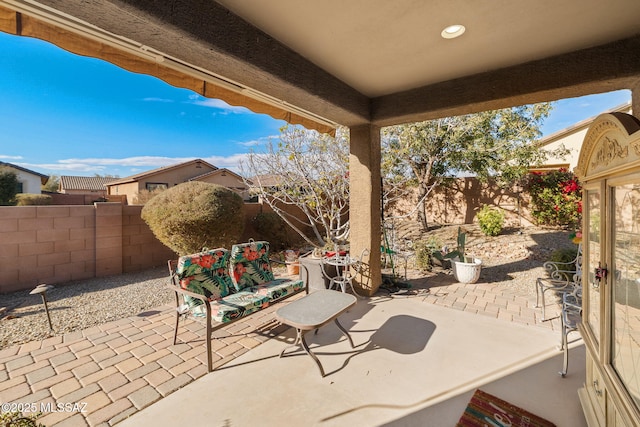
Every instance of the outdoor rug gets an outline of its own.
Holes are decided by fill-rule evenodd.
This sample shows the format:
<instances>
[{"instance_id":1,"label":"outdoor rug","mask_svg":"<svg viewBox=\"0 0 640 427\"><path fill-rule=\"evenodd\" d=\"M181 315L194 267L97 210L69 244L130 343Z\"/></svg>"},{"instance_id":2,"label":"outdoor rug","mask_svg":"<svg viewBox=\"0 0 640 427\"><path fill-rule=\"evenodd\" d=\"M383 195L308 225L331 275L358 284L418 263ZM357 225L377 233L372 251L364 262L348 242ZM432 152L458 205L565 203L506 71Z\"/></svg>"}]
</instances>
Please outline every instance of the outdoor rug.
<instances>
[{"instance_id":1,"label":"outdoor rug","mask_svg":"<svg viewBox=\"0 0 640 427\"><path fill-rule=\"evenodd\" d=\"M475 392L461 417L457 423L457 427L541 427L556 427L554 424L525 410L478 389Z\"/></svg>"}]
</instances>

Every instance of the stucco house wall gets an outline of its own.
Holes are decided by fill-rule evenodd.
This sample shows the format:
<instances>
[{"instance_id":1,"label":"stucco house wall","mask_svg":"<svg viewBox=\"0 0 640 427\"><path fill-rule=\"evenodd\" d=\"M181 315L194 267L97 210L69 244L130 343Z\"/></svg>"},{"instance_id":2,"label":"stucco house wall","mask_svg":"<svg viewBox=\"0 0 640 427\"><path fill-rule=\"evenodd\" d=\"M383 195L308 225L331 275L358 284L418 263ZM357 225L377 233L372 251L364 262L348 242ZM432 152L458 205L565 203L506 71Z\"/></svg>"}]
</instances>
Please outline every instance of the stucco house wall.
<instances>
[{"instance_id":1,"label":"stucco house wall","mask_svg":"<svg viewBox=\"0 0 640 427\"><path fill-rule=\"evenodd\" d=\"M250 197L249 188L245 184L241 176L233 172L226 169L219 169L208 174L193 178L195 180L224 186L239 194L246 202Z\"/></svg>"},{"instance_id":2,"label":"stucco house wall","mask_svg":"<svg viewBox=\"0 0 640 427\"><path fill-rule=\"evenodd\" d=\"M19 182L22 183L22 193L41 194L41 177L22 171L16 169L16 175Z\"/></svg>"},{"instance_id":3,"label":"stucco house wall","mask_svg":"<svg viewBox=\"0 0 640 427\"><path fill-rule=\"evenodd\" d=\"M108 188L108 195L110 195L126 197L127 202L133 203L135 196L139 191L137 182L132 182L130 183L126 183L114 185L110 185Z\"/></svg>"},{"instance_id":4,"label":"stucco house wall","mask_svg":"<svg viewBox=\"0 0 640 427\"><path fill-rule=\"evenodd\" d=\"M545 150L551 152L563 146L570 151L564 159L556 156L550 156L545 163L540 169L553 169L561 167L565 167L572 172L577 165L579 154L588 128L596 117L591 117L555 133L550 135L539 141L540 146ZM629 102L615 108L606 112L623 112L631 114L631 103Z\"/></svg>"}]
</instances>

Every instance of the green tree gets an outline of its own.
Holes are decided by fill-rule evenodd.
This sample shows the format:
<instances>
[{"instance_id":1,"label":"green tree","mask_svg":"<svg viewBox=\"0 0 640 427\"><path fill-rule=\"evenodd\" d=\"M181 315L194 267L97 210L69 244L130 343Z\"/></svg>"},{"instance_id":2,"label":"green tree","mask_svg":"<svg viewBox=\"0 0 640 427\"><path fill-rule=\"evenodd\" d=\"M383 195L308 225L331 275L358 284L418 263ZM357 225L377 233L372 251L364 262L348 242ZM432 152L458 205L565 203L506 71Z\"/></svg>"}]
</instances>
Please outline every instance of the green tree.
<instances>
[{"instance_id":1,"label":"green tree","mask_svg":"<svg viewBox=\"0 0 640 427\"><path fill-rule=\"evenodd\" d=\"M15 198L18 192L18 186L19 182L15 171L8 167L0 167L0 205L6 206L15 205Z\"/></svg>"},{"instance_id":2,"label":"green tree","mask_svg":"<svg viewBox=\"0 0 640 427\"><path fill-rule=\"evenodd\" d=\"M433 190L446 179L470 173L482 180L494 175L503 183L515 182L526 174L530 166L541 163L549 154L538 147L534 142L541 134L539 127L552 108L551 103L542 103L480 113L388 127L383 130L383 159L382 168L387 194L403 197L407 197L406 188L412 184L418 188L416 211L420 223L426 231L428 225L425 210L425 202ZM563 154L567 150L561 150L553 154Z\"/></svg>"},{"instance_id":3,"label":"green tree","mask_svg":"<svg viewBox=\"0 0 640 427\"><path fill-rule=\"evenodd\" d=\"M52 192L56 192L59 190L60 182L60 176L54 175L50 175L45 185L42 186L42 190L45 191Z\"/></svg>"},{"instance_id":4,"label":"green tree","mask_svg":"<svg viewBox=\"0 0 640 427\"><path fill-rule=\"evenodd\" d=\"M328 244L344 242L348 238L349 230L348 212L349 208L349 190L348 167L349 150L348 129L338 128L335 138L330 136L296 126L286 126L281 129L281 133L278 144L268 143L264 152L251 152L241 166L243 176L250 177L247 183L260 198L309 244L322 247Z\"/></svg>"}]
</instances>

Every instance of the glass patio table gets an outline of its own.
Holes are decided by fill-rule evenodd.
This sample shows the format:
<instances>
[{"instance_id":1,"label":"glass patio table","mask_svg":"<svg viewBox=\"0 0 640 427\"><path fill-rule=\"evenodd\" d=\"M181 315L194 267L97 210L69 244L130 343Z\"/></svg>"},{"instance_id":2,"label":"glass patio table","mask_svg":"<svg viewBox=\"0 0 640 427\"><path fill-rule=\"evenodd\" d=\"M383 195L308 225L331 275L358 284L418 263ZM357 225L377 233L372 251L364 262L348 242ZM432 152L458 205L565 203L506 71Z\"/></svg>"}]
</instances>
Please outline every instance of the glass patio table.
<instances>
[{"instance_id":1,"label":"glass patio table","mask_svg":"<svg viewBox=\"0 0 640 427\"><path fill-rule=\"evenodd\" d=\"M351 267L359 264L360 260L357 258L352 257L348 255L336 255L322 258L322 263L328 265L335 267L336 271L335 277L327 273L323 267L323 272L330 281L329 288L332 289L334 285L339 286L342 292L346 292L347 284L351 287L352 292L356 295L358 295L355 290L352 283L353 277L350 270Z\"/></svg>"},{"instance_id":2,"label":"glass patio table","mask_svg":"<svg viewBox=\"0 0 640 427\"><path fill-rule=\"evenodd\" d=\"M324 370L318 358L310 349L304 337L305 333L311 330L316 330L329 322L333 321L349 341L351 348L355 348L353 342L348 332L337 320L340 315L356 304L357 300L355 296L348 294L331 290L319 290L292 302L278 309L275 314L277 320L284 324L295 328L297 334L294 344L283 349L279 357L283 357L288 349L300 344L306 352L316 362L322 377L326 376Z\"/></svg>"}]
</instances>

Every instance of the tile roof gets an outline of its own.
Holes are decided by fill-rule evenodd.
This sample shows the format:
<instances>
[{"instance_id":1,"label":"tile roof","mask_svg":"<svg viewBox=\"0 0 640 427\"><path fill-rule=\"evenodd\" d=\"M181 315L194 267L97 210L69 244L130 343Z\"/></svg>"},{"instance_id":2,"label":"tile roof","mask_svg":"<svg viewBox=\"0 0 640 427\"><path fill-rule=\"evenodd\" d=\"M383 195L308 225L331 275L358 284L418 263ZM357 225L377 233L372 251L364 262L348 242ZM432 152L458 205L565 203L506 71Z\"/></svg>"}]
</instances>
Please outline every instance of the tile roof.
<instances>
[{"instance_id":1,"label":"tile roof","mask_svg":"<svg viewBox=\"0 0 640 427\"><path fill-rule=\"evenodd\" d=\"M210 168L212 170L218 169L217 167L201 159L194 159L192 160L167 166L165 166L155 169L143 172L133 175L115 180L110 183L113 184L119 184L131 182L138 181L142 179L156 174L170 170L176 169L187 165L195 163L199 163L203 166Z\"/></svg>"},{"instance_id":2,"label":"tile roof","mask_svg":"<svg viewBox=\"0 0 640 427\"><path fill-rule=\"evenodd\" d=\"M106 177L97 177L75 176L60 176L60 190L79 190L106 191L106 184L114 181L120 178Z\"/></svg>"},{"instance_id":3,"label":"tile roof","mask_svg":"<svg viewBox=\"0 0 640 427\"><path fill-rule=\"evenodd\" d=\"M45 175L28 169L14 164L0 161L0 167L4 166L8 167L38 176L42 178L44 178L48 179L50 177L47 175Z\"/></svg>"},{"instance_id":4,"label":"tile roof","mask_svg":"<svg viewBox=\"0 0 640 427\"><path fill-rule=\"evenodd\" d=\"M189 178L189 181L196 181L201 180L208 177L216 175L221 175L223 176L227 174L231 175L240 180L242 180L242 176L228 169L224 168L220 168L191 178Z\"/></svg>"}]
</instances>

